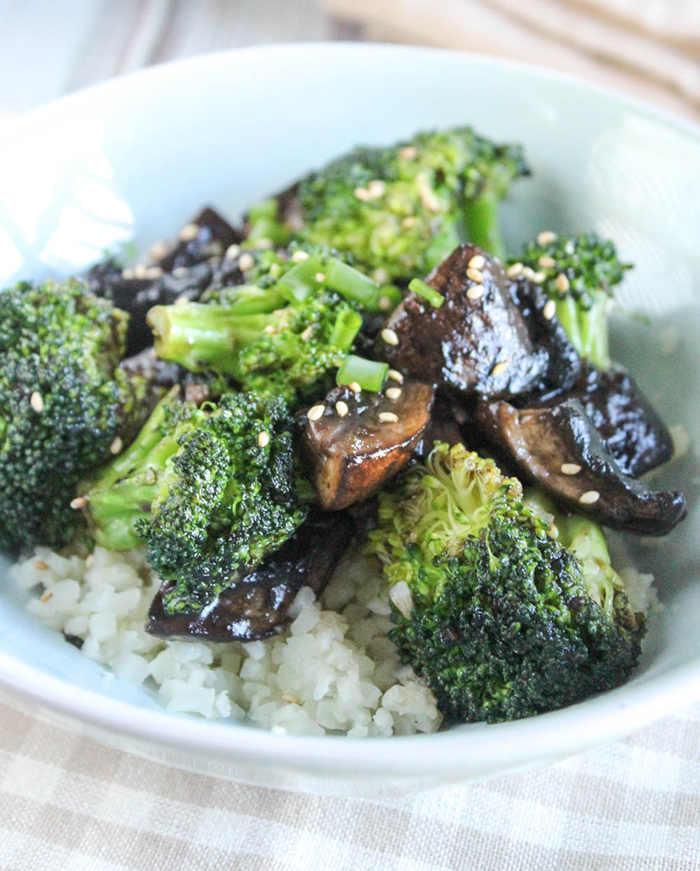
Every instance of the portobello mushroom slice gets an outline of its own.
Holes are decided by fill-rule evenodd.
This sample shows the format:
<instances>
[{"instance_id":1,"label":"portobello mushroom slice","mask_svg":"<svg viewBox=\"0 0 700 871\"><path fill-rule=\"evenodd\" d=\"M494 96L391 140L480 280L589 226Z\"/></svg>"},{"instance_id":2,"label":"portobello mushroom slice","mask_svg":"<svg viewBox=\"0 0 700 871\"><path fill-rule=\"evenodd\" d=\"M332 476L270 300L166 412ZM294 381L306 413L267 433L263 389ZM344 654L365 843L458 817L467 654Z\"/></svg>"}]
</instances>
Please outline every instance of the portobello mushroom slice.
<instances>
[{"instance_id":1,"label":"portobello mushroom slice","mask_svg":"<svg viewBox=\"0 0 700 871\"><path fill-rule=\"evenodd\" d=\"M568 395L580 401L585 413L624 472L633 477L638 477L670 459L674 451L672 438L664 422L631 376L621 367L604 371L586 361L576 384ZM551 406L552 401L544 403Z\"/></svg>"},{"instance_id":2,"label":"portobello mushroom slice","mask_svg":"<svg viewBox=\"0 0 700 871\"><path fill-rule=\"evenodd\" d=\"M368 391L354 392L348 387L340 386L333 389L322 403L315 406L300 418L303 422L301 447L322 507L327 510L337 511L371 496L409 461L429 422L435 392L430 385L414 381L409 381L401 386L389 381L383 394Z\"/></svg>"},{"instance_id":3,"label":"portobello mushroom slice","mask_svg":"<svg viewBox=\"0 0 700 871\"><path fill-rule=\"evenodd\" d=\"M165 612L163 601L173 582L164 582L151 604L145 631L159 637L181 636L219 642L260 640L271 636L287 621L289 609L297 593L305 585L320 593L328 582L353 535L354 525L350 517L342 513L327 514L319 511L312 515L283 546L260 566L220 593L212 603L200 613L179 613L172 615Z\"/></svg>"},{"instance_id":4,"label":"portobello mushroom slice","mask_svg":"<svg viewBox=\"0 0 700 871\"><path fill-rule=\"evenodd\" d=\"M651 491L641 482L627 475L609 451L577 399L568 399L558 404L547 407L519 409L504 401L485 401L479 407L479 418L487 434L517 467L554 499L562 508L589 516L602 524L618 529L646 535L665 535L686 515L684 496L679 491Z\"/></svg>"},{"instance_id":5,"label":"portobello mushroom slice","mask_svg":"<svg viewBox=\"0 0 700 871\"><path fill-rule=\"evenodd\" d=\"M550 325L543 313L547 301L536 291L509 281L499 261L472 245L462 244L441 264L428 280L428 284L445 298L439 308L414 293L409 294L390 317L375 346L378 353L393 366L421 379L466 395L476 394L496 398L509 398L538 389L552 380L556 385L577 358L561 327L555 322ZM567 361L563 364L554 357L558 344L567 347ZM572 382L579 373L575 367Z\"/></svg>"}]
</instances>

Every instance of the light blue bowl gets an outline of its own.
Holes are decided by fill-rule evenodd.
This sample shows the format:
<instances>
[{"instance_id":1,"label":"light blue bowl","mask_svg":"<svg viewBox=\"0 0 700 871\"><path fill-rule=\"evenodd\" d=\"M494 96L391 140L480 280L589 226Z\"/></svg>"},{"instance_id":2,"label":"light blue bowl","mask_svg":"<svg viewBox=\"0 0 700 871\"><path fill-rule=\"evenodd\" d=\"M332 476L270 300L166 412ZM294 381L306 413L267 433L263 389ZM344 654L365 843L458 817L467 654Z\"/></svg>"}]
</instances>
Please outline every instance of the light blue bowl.
<instances>
[{"instance_id":1,"label":"light blue bowl","mask_svg":"<svg viewBox=\"0 0 700 871\"><path fill-rule=\"evenodd\" d=\"M700 130L629 99L563 76L512 63L465 54L395 46L318 44L255 48L166 65L104 84L55 102L20 119L0 142L0 277L4 284L21 277L70 274L98 259L104 249L134 239L140 249L169 236L205 202L235 218L250 203L358 143L388 143L424 128L468 124L497 139L523 142L534 170L534 179L519 183L505 209L506 237L512 247L546 228L564 232L593 229L616 240L623 256L637 264L620 298L623 308L649 318L618 317L614 331L614 356L629 366L669 423L684 426L696 444L700 435L700 307ZM564 756L621 736L700 697L700 547L697 464L692 453L663 472L657 482L683 487L689 500L689 517L660 547L633 547L638 568L655 573L666 615L652 630L641 667L626 686L557 713L499 726L464 726L437 735L360 741L279 736L237 724L212 723L163 711L148 691L115 680L25 613L25 598L6 580L0 588L0 682L116 743L201 770L256 782L338 792L406 789L498 773ZM678 349L664 357L671 329L678 331Z\"/></svg>"}]
</instances>

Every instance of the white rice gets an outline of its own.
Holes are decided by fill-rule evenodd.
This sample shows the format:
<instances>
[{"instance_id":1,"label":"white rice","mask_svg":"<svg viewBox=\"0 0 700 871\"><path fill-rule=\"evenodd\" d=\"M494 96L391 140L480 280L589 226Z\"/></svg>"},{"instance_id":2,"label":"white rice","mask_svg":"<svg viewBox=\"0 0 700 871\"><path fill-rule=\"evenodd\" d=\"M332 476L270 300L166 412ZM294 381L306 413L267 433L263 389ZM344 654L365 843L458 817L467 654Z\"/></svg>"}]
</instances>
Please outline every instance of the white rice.
<instances>
[{"instance_id":1,"label":"white rice","mask_svg":"<svg viewBox=\"0 0 700 871\"><path fill-rule=\"evenodd\" d=\"M155 639L144 631L148 607L161 582L146 564L143 549L117 554L98 547L92 556L62 556L45 548L38 548L33 557L15 565L11 571L19 586L38 592L27 607L39 620L55 630L83 640L82 654L111 669L117 678L151 687L169 710L197 714L209 718L245 719L274 731L299 734L347 733L350 737L383 736L435 731L442 721L433 696L400 661L387 634L391 626L389 601L374 563L357 557L343 560L319 602L311 590L303 587L293 604L289 629L270 639L245 644Z\"/></svg>"},{"instance_id":2,"label":"white rice","mask_svg":"<svg viewBox=\"0 0 700 871\"><path fill-rule=\"evenodd\" d=\"M81 653L107 667L120 679L150 687L169 710L206 717L248 721L277 732L299 734L345 733L350 737L385 736L437 731L442 721L431 692L417 680L410 668L402 666L389 636L391 605L375 563L355 555L342 561L319 601L308 587L299 592L292 607L290 627L271 639L247 643L216 644L197 641L156 639L143 631L149 606L161 582L146 564L144 549L117 554L98 547L91 556L63 555L38 547L33 557L15 565L11 571L19 586L37 593L27 607L46 626L82 640ZM624 552L611 540L614 564L619 566L635 610L654 612L656 601L652 575L639 573L628 564ZM390 594L398 610L411 611L410 591L395 585Z\"/></svg>"}]
</instances>

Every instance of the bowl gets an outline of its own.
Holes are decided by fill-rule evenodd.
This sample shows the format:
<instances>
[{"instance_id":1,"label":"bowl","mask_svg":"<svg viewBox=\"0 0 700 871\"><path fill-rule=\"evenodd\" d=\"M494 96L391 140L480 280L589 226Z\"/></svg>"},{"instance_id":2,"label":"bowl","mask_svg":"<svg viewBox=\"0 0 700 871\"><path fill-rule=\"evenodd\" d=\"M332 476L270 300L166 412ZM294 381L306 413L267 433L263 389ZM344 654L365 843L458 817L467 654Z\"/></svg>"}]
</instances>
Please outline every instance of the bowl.
<instances>
[{"instance_id":1,"label":"bowl","mask_svg":"<svg viewBox=\"0 0 700 871\"><path fill-rule=\"evenodd\" d=\"M248 204L358 143L389 143L422 129L467 123L497 140L524 142L535 176L517 185L503 212L507 242L514 247L546 227L565 232L592 229L616 240L623 256L636 264L619 302L629 313L614 320L613 354L629 367L670 424L683 426L694 444L700 436L700 404L691 401L700 384L700 129L642 104L566 76L502 60L424 48L353 44L313 44L252 48L172 63L120 78L63 98L17 120L0 143L0 276L3 285L20 278L71 274L99 259L103 250L134 240L139 250L170 236L205 202L236 218ZM700 520L696 461L691 451L657 476L658 483L681 485L689 498L689 518L665 540L631 544L638 568L655 573L664 612L651 629L641 665L626 685L568 708L519 722L455 727L437 734L365 740L277 735L236 723L212 722L164 711L146 689L117 681L25 612L26 598L6 577L0 586L0 684L39 703L52 714L121 747L201 771L255 783L343 794L383 794L499 774L564 757L619 737L700 698Z\"/></svg>"}]
</instances>

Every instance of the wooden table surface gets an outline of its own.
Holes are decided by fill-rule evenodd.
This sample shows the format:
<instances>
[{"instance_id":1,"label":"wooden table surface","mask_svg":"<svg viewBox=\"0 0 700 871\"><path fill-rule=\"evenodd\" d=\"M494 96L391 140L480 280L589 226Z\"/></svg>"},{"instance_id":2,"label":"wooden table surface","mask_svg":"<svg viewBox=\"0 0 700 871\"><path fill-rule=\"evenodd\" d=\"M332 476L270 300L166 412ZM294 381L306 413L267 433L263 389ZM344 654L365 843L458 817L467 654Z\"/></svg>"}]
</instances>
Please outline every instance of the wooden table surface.
<instances>
[{"instance_id":1,"label":"wooden table surface","mask_svg":"<svg viewBox=\"0 0 700 871\"><path fill-rule=\"evenodd\" d=\"M315 0L0 0L0 121L68 92L150 64L238 46L276 42L363 38L358 27L332 18L317 7Z\"/></svg>"}]
</instances>

